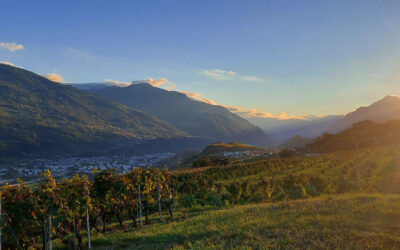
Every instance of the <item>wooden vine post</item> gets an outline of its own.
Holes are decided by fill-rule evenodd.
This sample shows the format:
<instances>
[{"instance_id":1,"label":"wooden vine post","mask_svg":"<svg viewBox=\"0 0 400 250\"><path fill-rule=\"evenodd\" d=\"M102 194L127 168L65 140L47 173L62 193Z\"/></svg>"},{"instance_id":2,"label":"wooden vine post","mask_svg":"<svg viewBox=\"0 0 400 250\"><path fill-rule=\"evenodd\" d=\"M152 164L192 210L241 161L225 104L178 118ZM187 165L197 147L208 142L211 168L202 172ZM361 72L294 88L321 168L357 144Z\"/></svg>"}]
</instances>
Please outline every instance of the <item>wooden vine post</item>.
<instances>
[{"instance_id":1,"label":"wooden vine post","mask_svg":"<svg viewBox=\"0 0 400 250\"><path fill-rule=\"evenodd\" d=\"M162 217L161 208L161 203L160 188L160 178L158 174L157 189L157 196L158 206L159 218L160 216L160 221L163 221Z\"/></svg>"},{"instance_id":2,"label":"wooden vine post","mask_svg":"<svg viewBox=\"0 0 400 250\"><path fill-rule=\"evenodd\" d=\"M85 185L86 189L85 193L86 197L86 217L87 233L87 239L88 249L90 250L91 248L91 239L90 230L89 213L89 203L88 188L86 183Z\"/></svg>"}]
</instances>

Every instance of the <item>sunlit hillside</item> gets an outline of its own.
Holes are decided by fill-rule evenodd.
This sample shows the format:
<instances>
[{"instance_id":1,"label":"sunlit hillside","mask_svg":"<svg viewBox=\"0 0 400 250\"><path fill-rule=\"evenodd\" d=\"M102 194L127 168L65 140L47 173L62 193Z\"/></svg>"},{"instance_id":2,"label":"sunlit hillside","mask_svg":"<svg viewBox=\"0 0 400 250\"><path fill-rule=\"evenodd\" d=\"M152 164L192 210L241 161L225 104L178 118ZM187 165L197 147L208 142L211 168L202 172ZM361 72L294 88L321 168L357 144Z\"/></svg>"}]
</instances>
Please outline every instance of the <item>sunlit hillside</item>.
<instances>
[{"instance_id":1,"label":"sunlit hillside","mask_svg":"<svg viewBox=\"0 0 400 250\"><path fill-rule=\"evenodd\" d=\"M134 228L130 220L125 221L126 228L122 230L116 221L109 225L109 232L105 233L93 231L93 247L101 249L116 246L123 249L206 248L309 248L313 249L328 248L395 248L400 247L399 231L400 215L396 208L400 203L400 165L398 160L400 156L400 147L392 146L365 149L358 151L343 151L311 157L303 157L251 160L224 167L219 166L187 171L175 171L175 186L178 197L173 206L174 218L169 215L167 210L163 211L163 222L159 221L157 212L149 216L152 223L141 228Z\"/></svg>"}]
</instances>

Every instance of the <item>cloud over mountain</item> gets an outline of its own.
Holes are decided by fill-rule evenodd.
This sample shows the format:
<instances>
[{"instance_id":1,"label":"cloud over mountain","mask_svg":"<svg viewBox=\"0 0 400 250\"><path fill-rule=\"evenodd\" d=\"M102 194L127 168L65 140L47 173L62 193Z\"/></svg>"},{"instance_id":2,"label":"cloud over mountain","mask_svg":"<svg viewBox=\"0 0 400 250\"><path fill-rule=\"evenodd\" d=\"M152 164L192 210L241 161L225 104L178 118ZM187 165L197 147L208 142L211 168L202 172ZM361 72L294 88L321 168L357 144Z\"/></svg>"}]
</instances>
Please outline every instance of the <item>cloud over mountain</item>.
<instances>
[{"instance_id":1,"label":"cloud over mountain","mask_svg":"<svg viewBox=\"0 0 400 250\"><path fill-rule=\"evenodd\" d=\"M302 120L306 119L304 116L300 115L290 115L283 111L276 115L268 112L266 112L256 107L257 108L248 109L246 110L241 107L237 106L233 106L235 107L227 107L230 111L234 112L246 118L251 118L255 117L262 118L271 118L281 120Z\"/></svg>"},{"instance_id":2,"label":"cloud over mountain","mask_svg":"<svg viewBox=\"0 0 400 250\"><path fill-rule=\"evenodd\" d=\"M121 82L116 80L106 79L103 81L108 84L113 85L124 87L128 86L132 83L128 82Z\"/></svg>"},{"instance_id":3,"label":"cloud over mountain","mask_svg":"<svg viewBox=\"0 0 400 250\"><path fill-rule=\"evenodd\" d=\"M202 94L198 92L181 91L177 91L184 94L190 98L194 100L202 102L213 105L218 105L215 101L202 97Z\"/></svg>"},{"instance_id":4,"label":"cloud over mountain","mask_svg":"<svg viewBox=\"0 0 400 250\"><path fill-rule=\"evenodd\" d=\"M59 74L54 73L50 73L45 76L45 77L50 80L54 82L62 83L64 81L63 77Z\"/></svg>"},{"instance_id":5,"label":"cloud over mountain","mask_svg":"<svg viewBox=\"0 0 400 250\"><path fill-rule=\"evenodd\" d=\"M154 87L158 87L162 85L163 85L168 82L168 79L164 78L157 79L149 78L144 81L146 82L153 86Z\"/></svg>"}]
</instances>

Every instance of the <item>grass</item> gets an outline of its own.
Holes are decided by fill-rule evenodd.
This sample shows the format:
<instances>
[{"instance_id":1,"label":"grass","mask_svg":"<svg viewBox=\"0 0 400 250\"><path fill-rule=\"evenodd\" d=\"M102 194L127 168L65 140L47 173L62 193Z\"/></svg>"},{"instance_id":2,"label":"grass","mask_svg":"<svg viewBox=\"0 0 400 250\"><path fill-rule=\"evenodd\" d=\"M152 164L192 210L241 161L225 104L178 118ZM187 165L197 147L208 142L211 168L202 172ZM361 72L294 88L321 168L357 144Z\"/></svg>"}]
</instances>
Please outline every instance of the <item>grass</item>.
<instances>
[{"instance_id":1,"label":"grass","mask_svg":"<svg viewBox=\"0 0 400 250\"><path fill-rule=\"evenodd\" d=\"M227 249L305 248L312 249L330 248L371 249L389 249L400 248L400 209L400 195L366 194L346 194L348 195L328 196L313 199L243 205L217 210L195 211L189 212L184 220L178 213L178 218L168 223L157 223L138 229L118 230L104 234L98 233L93 236L92 245L96 249Z\"/></svg>"}]
</instances>

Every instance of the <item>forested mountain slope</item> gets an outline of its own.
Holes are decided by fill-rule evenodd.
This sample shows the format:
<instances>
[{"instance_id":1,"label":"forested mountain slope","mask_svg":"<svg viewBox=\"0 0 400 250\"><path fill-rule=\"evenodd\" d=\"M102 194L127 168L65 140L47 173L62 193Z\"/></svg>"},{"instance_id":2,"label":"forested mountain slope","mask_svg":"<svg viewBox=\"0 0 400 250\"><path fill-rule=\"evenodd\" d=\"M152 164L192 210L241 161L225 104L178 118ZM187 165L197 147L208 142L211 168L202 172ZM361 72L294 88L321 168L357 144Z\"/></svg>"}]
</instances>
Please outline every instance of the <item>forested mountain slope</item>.
<instances>
[{"instance_id":1,"label":"forested mountain slope","mask_svg":"<svg viewBox=\"0 0 400 250\"><path fill-rule=\"evenodd\" d=\"M165 122L154 116L122 105L95 94L53 82L41 76L20 68L0 64L0 155L17 155L31 153L46 152L50 154L54 152L77 151L81 146L100 147L107 145L111 147L120 146L127 140L131 143L149 139L166 139L188 135Z\"/></svg>"}]
</instances>

